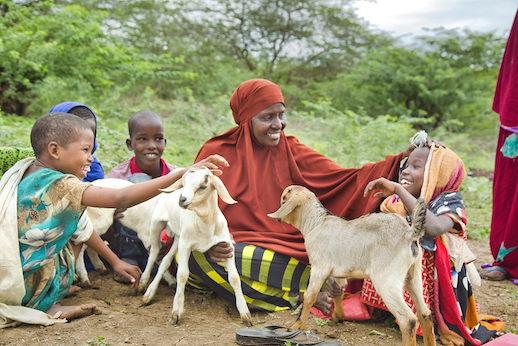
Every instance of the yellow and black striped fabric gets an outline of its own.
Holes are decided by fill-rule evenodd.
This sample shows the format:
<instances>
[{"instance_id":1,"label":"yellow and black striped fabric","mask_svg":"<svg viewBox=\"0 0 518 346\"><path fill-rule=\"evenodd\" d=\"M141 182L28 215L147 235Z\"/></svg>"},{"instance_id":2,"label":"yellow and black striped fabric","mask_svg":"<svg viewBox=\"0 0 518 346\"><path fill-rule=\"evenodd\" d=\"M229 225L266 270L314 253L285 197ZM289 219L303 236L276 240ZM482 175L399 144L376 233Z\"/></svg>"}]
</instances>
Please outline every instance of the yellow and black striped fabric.
<instances>
[{"instance_id":1,"label":"yellow and black striped fabric","mask_svg":"<svg viewBox=\"0 0 518 346\"><path fill-rule=\"evenodd\" d=\"M277 311L296 308L299 294L306 291L310 273L310 266L303 264L297 260L286 255L252 245L241 243L236 243L234 253L237 269L241 277L243 293L246 301L254 307L269 311ZM235 304L234 292L228 281L227 271L223 263L218 263L210 260L208 255L193 250L189 260L190 276L187 284L187 288L200 293L213 291L227 300Z\"/></svg>"}]
</instances>

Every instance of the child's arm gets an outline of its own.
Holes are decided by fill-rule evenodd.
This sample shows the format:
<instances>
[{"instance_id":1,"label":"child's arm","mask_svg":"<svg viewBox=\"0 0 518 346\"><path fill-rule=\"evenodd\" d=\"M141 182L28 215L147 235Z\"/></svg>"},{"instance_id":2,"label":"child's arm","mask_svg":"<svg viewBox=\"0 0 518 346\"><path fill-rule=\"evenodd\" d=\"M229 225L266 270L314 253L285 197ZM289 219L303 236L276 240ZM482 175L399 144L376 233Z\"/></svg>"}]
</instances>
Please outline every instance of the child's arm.
<instances>
[{"instance_id":1,"label":"child's arm","mask_svg":"<svg viewBox=\"0 0 518 346\"><path fill-rule=\"evenodd\" d=\"M129 186L121 189L117 189L94 186L90 186L84 191L82 199L82 204L86 206L113 208L127 208L135 205L154 197L160 193L159 189L166 188L182 177L187 169L174 171L167 175ZM210 169L216 175L223 173L218 169L218 165L229 167L228 162L222 157L218 155L212 155L207 158L193 165L194 166L204 166Z\"/></svg>"},{"instance_id":2,"label":"child's arm","mask_svg":"<svg viewBox=\"0 0 518 346\"><path fill-rule=\"evenodd\" d=\"M139 280L142 273L139 267L129 264L119 259L117 255L111 251L111 250L103 241L98 234L94 231L89 239L84 243L95 251L111 265L113 269L116 274L129 280L132 284L129 288L133 288L138 286Z\"/></svg>"},{"instance_id":3,"label":"child's arm","mask_svg":"<svg viewBox=\"0 0 518 346\"><path fill-rule=\"evenodd\" d=\"M373 197L385 198L393 194L397 194L408 211L412 213L414 207L417 199L411 194L400 184L383 178L379 178L369 183L366 187L364 193L365 197L371 190L382 190L375 193ZM438 237L447 232L454 227L454 223L452 219L446 215L440 215L438 216L434 214L429 210L427 210L425 231L428 236L432 238Z\"/></svg>"}]
</instances>

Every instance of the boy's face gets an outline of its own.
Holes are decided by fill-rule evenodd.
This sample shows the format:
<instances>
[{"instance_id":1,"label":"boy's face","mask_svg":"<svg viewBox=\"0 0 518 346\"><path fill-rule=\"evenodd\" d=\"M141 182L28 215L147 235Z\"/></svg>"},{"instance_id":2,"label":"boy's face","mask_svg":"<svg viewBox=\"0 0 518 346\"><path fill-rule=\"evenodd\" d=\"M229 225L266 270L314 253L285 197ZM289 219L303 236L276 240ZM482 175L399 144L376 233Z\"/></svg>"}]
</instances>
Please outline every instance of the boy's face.
<instances>
[{"instance_id":1,"label":"boy's face","mask_svg":"<svg viewBox=\"0 0 518 346\"><path fill-rule=\"evenodd\" d=\"M59 171L66 174L72 174L81 180L86 177L87 174L90 170L90 166L93 159L91 153L93 146L94 137L92 131L85 129L81 129L78 133L78 137L76 141L69 143L66 148L58 145L55 150L58 156L54 156L54 168Z\"/></svg>"},{"instance_id":2,"label":"boy's face","mask_svg":"<svg viewBox=\"0 0 518 346\"><path fill-rule=\"evenodd\" d=\"M427 160L429 152L430 151L428 147L422 147L414 150L409 156L406 168L402 172L400 178L400 184L411 194L415 197L419 198L424 179L425 167Z\"/></svg>"},{"instance_id":3,"label":"boy's face","mask_svg":"<svg viewBox=\"0 0 518 346\"><path fill-rule=\"evenodd\" d=\"M136 163L142 172L153 176L156 171L161 169L160 160L166 145L166 140L164 136L163 126L160 120L151 116L150 118L145 118L137 119L133 125L133 133L130 134L131 138L126 140L128 150L134 151Z\"/></svg>"}]
</instances>

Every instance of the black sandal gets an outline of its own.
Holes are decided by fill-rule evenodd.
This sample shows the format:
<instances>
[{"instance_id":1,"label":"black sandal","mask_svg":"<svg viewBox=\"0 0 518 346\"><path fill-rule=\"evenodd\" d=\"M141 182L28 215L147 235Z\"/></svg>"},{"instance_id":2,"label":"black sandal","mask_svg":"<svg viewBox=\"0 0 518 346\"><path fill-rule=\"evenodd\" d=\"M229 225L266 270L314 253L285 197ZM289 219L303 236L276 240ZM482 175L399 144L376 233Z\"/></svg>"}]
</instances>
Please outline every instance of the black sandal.
<instances>
[{"instance_id":1,"label":"black sandal","mask_svg":"<svg viewBox=\"0 0 518 346\"><path fill-rule=\"evenodd\" d=\"M282 326L269 326L259 329L240 329L236 330L236 342L241 345L285 345L287 341L293 346L307 346L311 345L332 346L341 346L340 344L333 342L324 342L322 338L317 335L303 331ZM281 332L275 330L282 329L287 330L285 331Z\"/></svg>"}]
</instances>

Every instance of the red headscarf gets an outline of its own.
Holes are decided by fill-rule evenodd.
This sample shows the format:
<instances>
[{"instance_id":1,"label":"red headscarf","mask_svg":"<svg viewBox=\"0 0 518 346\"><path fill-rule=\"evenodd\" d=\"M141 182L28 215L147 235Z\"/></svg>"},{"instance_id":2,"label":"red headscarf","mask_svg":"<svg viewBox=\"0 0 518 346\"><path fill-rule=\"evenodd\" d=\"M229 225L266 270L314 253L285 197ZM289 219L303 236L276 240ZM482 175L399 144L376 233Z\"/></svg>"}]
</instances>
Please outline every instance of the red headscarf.
<instances>
[{"instance_id":1,"label":"red headscarf","mask_svg":"<svg viewBox=\"0 0 518 346\"><path fill-rule=\"evenodd\" d=\"M507 128L514 128L518 127L518 61L514 61L518 55L518 13L517 11L505 49L499 73L494 97L493 110L500 115L500 124ZM518 132L516 130L512 132Z\"/></svg>"},{"instance_id":2,"label":"red headscarf","mask_svg":"<svg viewBox=\"0 0 518 346\"><path fill-rule=\"evenodd\" d=\"M288 186L294 184L305 186L315 193L326 208L335 214L350 218L355 218L376 210L380 203L380 198L363 198L363 190L368 182L379 177L397 178L400 156L389 156L381 162L366 165L360 169L345 169L317 152L302 144L294 136L286 136L282 132L279 144L274 147L262 146L253 135L251 118L264 109L276 103L285 103L280 87L270 81L262 79L254 79L242 83L235 91L231 98L230 103L234 118L238 125L219 136L214 137L204 144L197 155L196 162L212 154L219 154L226 158L231 167L222 169L224 173L221 178L231 195L239 203L229 206L220 200L220 207L228 221L230 230L236 242L251 244L286 254L307 264L308 260L302 235L298 230L287 224L278 222L266 215L275 211L279 205L282 192Z\"/></svg>"}]
</instances>

